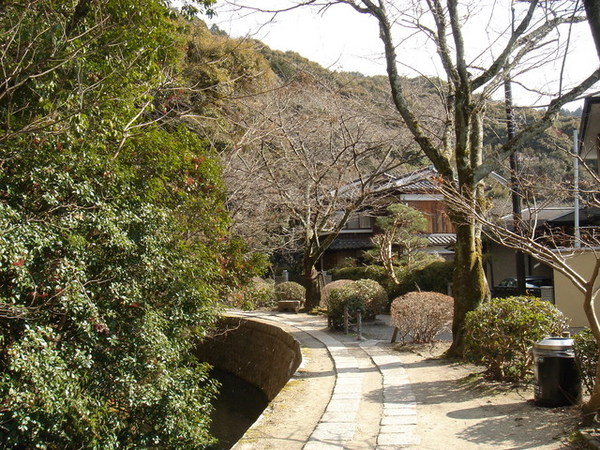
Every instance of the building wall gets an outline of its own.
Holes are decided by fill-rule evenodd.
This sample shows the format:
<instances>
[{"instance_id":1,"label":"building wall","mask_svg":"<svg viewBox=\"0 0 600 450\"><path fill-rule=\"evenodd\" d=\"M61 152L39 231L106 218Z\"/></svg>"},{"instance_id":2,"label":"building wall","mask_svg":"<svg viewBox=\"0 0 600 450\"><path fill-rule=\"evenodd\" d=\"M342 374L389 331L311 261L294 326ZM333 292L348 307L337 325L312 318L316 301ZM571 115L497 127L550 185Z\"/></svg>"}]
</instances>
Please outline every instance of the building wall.
<instances>
[{"instance_id":1,"label":"building wall","mask_svg":"<svg viewBox=\"0 0 600 450\"><path fill-rule=\"evenodd\" d=\"M405 200L406 205L418 210L424 214L427 219L427 226L426 233L454 233L455 231L453 226L447 213L447 208L443 201L437 200Z\"/></svg>"},{"instance_id":2,"label":"building wall","mask_svg":"<svg viewBox=\"0 0 600 450\"><path fill-rule=\"evenodd\" d=\"M570 326L575 328L586 327L589 325L583 309L583 294L569 281L567 277L554 270L554 292L555 304L571 321ZM583 251L569 259L570 266L578 272L587 277L589 277L596 261L593 251ZM600 306L597 300L596 305L596 313L600 318ZM600 280L597 280L595 286L600 286Z\"/></svg>"},{"instance_id":3,"label":"building wall","mask_svg":"<svg viewBox=\"0 0 600 450\"><path fill-rule=\"evenodd\" d=\"M486 243L486 275L490 288L496 285L505 278L516 276L516 251L493 242ZM525 254L525 276L545 276L552 279L553 274L552 269L539 262Z\"/></svg>"}]
</instances>

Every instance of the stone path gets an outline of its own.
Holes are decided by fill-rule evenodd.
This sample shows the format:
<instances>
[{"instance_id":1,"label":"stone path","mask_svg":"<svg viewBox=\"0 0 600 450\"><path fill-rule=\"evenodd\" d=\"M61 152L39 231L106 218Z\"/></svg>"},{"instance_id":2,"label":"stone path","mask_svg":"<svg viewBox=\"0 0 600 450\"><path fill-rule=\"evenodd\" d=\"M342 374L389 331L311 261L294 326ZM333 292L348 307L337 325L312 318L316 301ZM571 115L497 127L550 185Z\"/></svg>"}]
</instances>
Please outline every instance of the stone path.
<instances>
[{"instance_id":1,"label":"stone path","mask_svg":"<svg viewBox=\"0 0 600 450\"><path fill-rule=\"evenodd\" d=\"M301 330L321 342L326 348L332 360L335 374L335 383L327 405L302 448L306 450L375 448L383 450L414 447L419 445L420 441L417 432L417 420L416 403L408 377L398 357L388 352L382 344L389 343L389 337L385 339L372 339L357 341L353 336L338 335L334 336L326 332L326 322L322 317L268 313L245 313L244 315L277 322Z\"/></svg>"}]
</instances>

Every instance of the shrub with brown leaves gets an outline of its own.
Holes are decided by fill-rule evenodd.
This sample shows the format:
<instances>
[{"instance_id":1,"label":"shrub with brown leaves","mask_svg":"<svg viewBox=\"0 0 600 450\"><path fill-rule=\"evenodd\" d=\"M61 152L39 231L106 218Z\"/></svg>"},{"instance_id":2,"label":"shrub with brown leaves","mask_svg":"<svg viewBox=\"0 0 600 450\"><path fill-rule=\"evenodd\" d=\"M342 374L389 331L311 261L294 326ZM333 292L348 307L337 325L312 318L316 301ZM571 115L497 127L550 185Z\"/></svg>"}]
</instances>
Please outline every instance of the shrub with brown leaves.
<instances>
[{"instance_id":1,"label":"shrub with brown leaves","mask_svg":"<svg viewBox=\"0 0 600 450\"><path fill-rule=\"evenodd\" d=\"M412 342L421 343L427 343L432 342L439 333L448 329L453 320L453 305L454 301L452 297L436 292L411 292L397 298L392 302L391 311L392 323L398 330L398 335L404 343L409 338Z\"/></svg>"}]
</instances>

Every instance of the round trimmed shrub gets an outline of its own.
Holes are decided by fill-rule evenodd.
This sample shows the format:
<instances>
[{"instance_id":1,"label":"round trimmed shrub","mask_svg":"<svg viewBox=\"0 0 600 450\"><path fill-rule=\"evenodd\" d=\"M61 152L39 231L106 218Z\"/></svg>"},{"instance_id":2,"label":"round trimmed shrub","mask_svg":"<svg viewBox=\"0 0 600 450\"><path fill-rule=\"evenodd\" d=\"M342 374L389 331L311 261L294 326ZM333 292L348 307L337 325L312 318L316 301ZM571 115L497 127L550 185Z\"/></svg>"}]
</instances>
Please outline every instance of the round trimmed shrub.
<instances>
[{"instance_id":1,"label":"round trimmed shrub","mask_svg":"<svg viewBox=\"0 0 600 450\"><path fill-rule=\"evenodd\" d=\"M408 337L412 342L421 343L427 343L432 342L435 338L440 333L449 329L452 322L453 316L454 298L437 292L411 292L397 298L392 302L391 309L391 317L393 325L397 328L399 336L404 343Z\"/></svg>"},{"instance_id":2,"label":"round trimmed shrub","mask_svg":"<svg viewBox=\"0 0 600 450\"><path fill-rule=\"evenodd\" d=\"M588 394L591 395L595 380L596 374L596 369L598 362L598 354L599 352L597 343L590 329L586 328L580 332L573 336L574 342L575 360L584 386Z\"/></svg>"},{"instance_id":3,"label":"round trimmed shrub","mask_svg":"<svg viewBox=\"0 0 600 450\"><path fill-rule=\"evenodd\" d=\"M365 304L364 317L365 320L374 320L376 315L384 312L388 302L388 297L384 288L376 281L369 279L362 279L355 281L352 285L358 295Z\"/></svg>"},{"instance_id":4,"label":"round trimmed shrub","mask_svg":"<svg viewBox=\"0 0 600 450\"><path fill-rule=\"evenodd\" d=\"M331 282L324 286L321 292L321 301L320 306L328 310L329 306L330 293L334 289L336 289L346 285L352 283L353 281L349 279L340 279Z\"/></svg>"},{"instance_id":5,"label":"round trimmed shrub","mask_svg":"<svg viewBox=\"0 0 600 450\"><path fill-rule=\"evenodd\" d=\"M531 375L532 355L531 348L534 343L548 336L560 336L563 331L567 329L567 321L563 314L552 304L534 297L517 296L506 298L497 298L483 303L475 310L467 313L465 323L465 355L475 362L481 363L486 366L488 376L492 379L502 381L523 381Z\"/></svg>"},{"instance_id":6,"label":"round trimmed shrub","mask_svg":"<svg viewBox=\"0 0 600 450\"><path fill-rule=\"evenodd\" d=\"M359 311L362 313L365 320L371 320L375 318L375 315L381 313L387 304L387 294L381 285L373 280L363 279L355 281L347 280L338 280L330 284L339 283L327 289L327 312L330 323L334 328L340 328L343 324L343 317L344 307L348 306L348 310L351 315L355 315Z\"/></svg>"},{"instance_id":7,"label":"round trimmed shrub","mask_svg":"<svg viewBox=\"0 0 600 450\"><path fill-rule=\"evenodd\" d=\"M295 300L303 302L305 301L306 289L298 283L289 281L275 285L275 296L277 301L291 300Z\"/></svg>"},{"instance_id":8,"label":"round trimmed shrub","mask_svg":"<svg viewBox=\"0 0 600 450\"><path fill-rule=\"evenodd\" d=\"M332 289L329 294L329 300L327 310L328 321L331 327L335 329L342 329L344 322L344 309L346 306L351 317L351 320L358 311L365 312L366 306L363 296L362 298L354 287L354 281L351 282Z\"/></svg>"}]
</instances>

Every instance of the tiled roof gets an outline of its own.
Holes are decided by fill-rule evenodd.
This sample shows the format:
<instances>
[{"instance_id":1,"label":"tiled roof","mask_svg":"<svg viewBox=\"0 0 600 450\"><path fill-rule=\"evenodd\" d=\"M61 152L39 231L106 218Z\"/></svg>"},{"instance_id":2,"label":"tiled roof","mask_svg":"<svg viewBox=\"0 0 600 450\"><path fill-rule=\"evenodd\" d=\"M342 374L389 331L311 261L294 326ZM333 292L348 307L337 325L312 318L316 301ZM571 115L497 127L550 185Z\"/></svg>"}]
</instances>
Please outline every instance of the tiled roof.
<instances>
[{"instance_id":1,"label":"tiled roof","mask_svg":"<svg viewBox=\"0 0 600 450\"><path fill-rule=\"evenodd\" d=\"M439 177L438 172L432 167L428 167L400 176L394 176L386 173L387 180L386 180L377 186L376 191L380 192L393 190L405 193L429 193L437 191L437 182L434 180Z\"/></svg>"},{"instance_id":2,"label":"tiled roof","mask_svg":"<svg viewBox=\"0 0 600 450\"><path fill-rule=\"evenodd\" d=\"M362 250L374 248L374 246L370 240L366 239L341 239L337 238L333 242L328 249L333 250ZM434 234L421 235L429 240L429 245L434 246L448 246L456 243L456 234L450 233L438 233Z\"/></svg>"},{"instance_id":3,"label":"tiled roof","mask_svg":"<svg viewBox=\"0 0 600 450\"><path fill-rule=\"evenodd\" d=\"M430 245L442 246L446 246L451 245L456 243L456 234L450 233L443 233L445 234L439 233L441 234L432 234L424 235L429 241Z\"/></svg>"},{"instance_id":4,"label":"tiled roof","mask_svg":"<svg viewBox=\"0 0 600 450\"><path fill-rule=\"evenodd\" d=\"M370 249L374 247L370 240L364 239L335 239L332 243L329 248L331 250L357 250Z\"/></svg>"}]
</instances>

